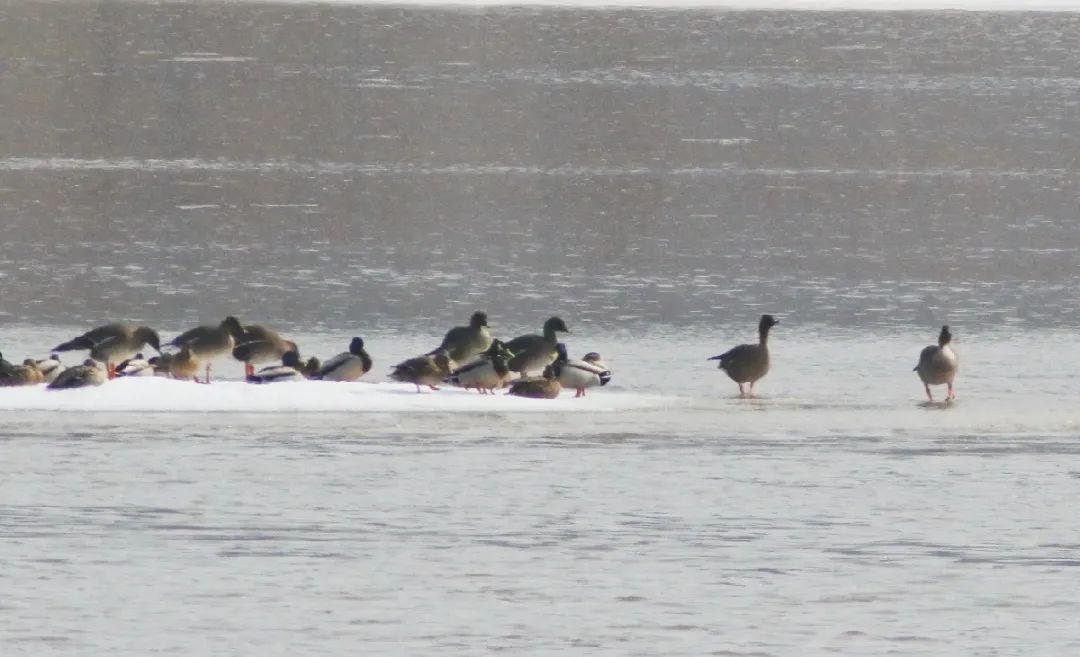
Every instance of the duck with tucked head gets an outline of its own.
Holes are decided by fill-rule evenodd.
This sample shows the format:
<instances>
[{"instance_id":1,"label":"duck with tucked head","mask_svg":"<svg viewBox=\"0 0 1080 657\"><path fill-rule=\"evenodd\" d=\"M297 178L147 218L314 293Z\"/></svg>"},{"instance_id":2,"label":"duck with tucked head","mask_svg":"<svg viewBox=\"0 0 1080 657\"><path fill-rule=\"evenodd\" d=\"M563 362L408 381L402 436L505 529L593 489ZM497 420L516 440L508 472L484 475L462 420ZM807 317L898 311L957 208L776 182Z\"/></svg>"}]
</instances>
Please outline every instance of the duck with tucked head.
<instances>
[{"instance_id":1,"label":"duck with tucked head","mask_svg":"<svg viewBox=\"0 0 1080 657\"><path fill-rule=\"evenodd\" d=\"M445 349L452 361L459 363L465 363L489 348L492 339L488 329L488 319L486 313L481 311L476 311L471 315L469 326L457 326L450 329L445 335L439 348L430 352L432 354L439 349Z\"/></svg>"},{"instance_id":2,"label":"duck with tucked head","mask_svg":"<svg viewBox=\"0 0 1080 657\"><path fill-rule=\"evenodd\" d=\"M958 369L958 358L951 346L952 336L948 324L941 328L938 339L938 344L926 346L921 352L918 364L914 369L918 374L923 383L929 401L933 402L930 385L947 384L947 394L946 401L951 401L955 399L953 382Z\"/></svg>"},{"instance_id":3,"label":"duck with tucked head","mask_svg":"<svg viewBox=\"0 0 1080 657\"><path fill-rule=\"evenodd\" d=\"M512 355L504 346L502 342L496 339L492 341L490 345L480 358L456 369L446 381L468 389L474 388L482 394L493 394L494 389L504 387L511 378L511 374L507 361Z\"/></svg>"},{"instance_id":4,"label":"duck with tucked head","mask_svg":"<svg viewBox=\"0 0 1080 657\"><path fill-rule=\"evenodd\" d=\"M86 359L82 365L70 367L61 372L54 381L46 387L51 390L70 389L102 385L108 380L108 374L105 366L94 359Z\"/></svg>"},{"instance_id":5,"label":"duck with tucked head","mask_svg":"<svg viewBox=\"0 0 1080 657\"><path fill-rule=\"evenodd\" d=\"M34 359L30 358L24 360L23 364L18 366L11 366L5 370L0 370L0 387L8 387L34 385L43 382L44 379Z\"/></svg>"},{"instance_id":6,"label":"duck with tucked head","mask_svg":"<svg viewBox=\"0 0 1080 657\"><path fill-rule=\"evenodd\" d=\"M42 375L45 383L52 383L63 370L65 368L60 361L58 355L54 353L49 358L37 360L35 364Z\"/></svg>"},{"instance_id":7,"label":"duck with tucked head","mask_svg":"<svg viewBox=\"0 0 1080 657\"><path fill-rule=\"evenodd\" d=\"M425 385L434 390L438 390L438 384L451 375L451 362L448 352L440 348L433 353L412 358L395 365L389 377L397 381L415 384L417 393L421 392L421 386Z\"/></svg>"},{"instance_id":8,"label":"duck with tucked head","mask_svg":"<svg viewBox=\"0 0 1080 657\"><path fill-rule=\"evenodd\" d=\"M598 353L592 352L587 354L580 360L568 359L565 344L559 343L559 354L554 364L556 373L562 387L576 389L575 398L585 396L585 389L589 387L604 386L610 381L612 374L602 362Z\"/></svg>"},{"instance_id":9,"label":"duck with tucked head","mask_svg":"<svg viewBox=\"0 0 1080 657\"><path fill-rule=\"evenodd\" d=\"M245 376L251 376L254 372L254 365L284 358L285 354L290 351L299 351L296 343L282 338L276 331L260 325L243 325L241 334L236 337L236 345L232 351L233 357L245 364Z\"/></svg>"},{"instance_id":10,"label":"duck with tucked head","mask_svg":"<svg viewBox=\"0 0 1080 657\"><path fill-rule=\"evenodd\" d=\"M160 353L160 341L157 332L148 327L114 323L95 328L69 341L56 346L52 351L58 352L76 350L89 350L91 359L104 363L108 378L115 378L115 364L130 358L145 345L149 345Z\"/></svg>"},{"instance_id":11,"label":"duck with tucked head","mask_svg":"<svg viewBox=\"0 0 1080 657\"><path fill-rule=\"evenodd\" d=\"M522 397L540 399L553 399L559 396L562 388L556 373L556 365L547 365L543 372L543 376L517 380L511 383L510 389L507 394Z\"/></svg>"},{"instance_id":12,"label":"duck with tucked head","mask_svg":"<svg viewBox=\"0 0 1080 657\"><path fill-rule=\"evenodd\" d=\"M570 332L563 320L556 316L552 316L543 324L543 335L530 334L517 337L505 343L505 348L514 354L508 363L509 370L520 373L524 377L530 372L541 371L558 357L556 333L562 332L566 334Z\"/></svg>"},{"instance_id":13,"label":"duck with tucked head","mask_svg":"<svg viewBox=\"0 0 1080 657\"><path fill-rule=\"evenodd\" d=\"M740 396L753 395L753 389L754 383L766 375L770 367L770 361L767 343L769 330L779 322L771 315L765 314L760 317L758 329L760 341L756 344L741 344L722 354L710 358L707 360L720 360L718 368L724 370L730 378L738 384ZM744 391L743 385L749 383L749 391Z\"/></svg>"},{"instance_id":14,"label":"duck with tucked head","mask_svg":"<svg viewBox=\"0 0 1080 657\"><path fill-rule=\"evenodd\" d=\"M179 348L187 348L190 352L191 356L200 361L205 362L205 382L209 382L211 378L211 360L230 356L238 339L244 335L244 329L236 317L228 316L216 326L210 325L201 325L186 331L172 340L169 344Z\"/></svg>"},{"instance_id":15,"label":"duck with tucked head","mask_svg":"<svg viewBox=\"0 0 1080 657\"><path fill-rule=\"evenodd\" d=\"M117 377L134 377L153 376L154 372L153 366L140 351L133 357L122 362L115 368Z\"/></svg>"},{"instance_id":16,"label":"duck with tucked head","mask_svg":"<svg viewBox=\"0 0 1080 657\"><path fill-rule=\"evenodd\" d=\"M289 350L282 356L281 365L266 367L246 378L247 382L260 384L293 381L303 381L307 378L301 371L304 365L297 350Z\"/></svg>"},{"instance_id":17,"label":"duck with tucked head","mask_svg":"<svg viewBox=\"0 0 1080 657\"><path fill-rule=\"evenodd\" d=\"M350 343L348 351L337 355L323 363L312 378L327 381L336 381L340 382L355 381L371 370L373 363L370 355L366 352L363 339L359 337L353 337Z\"/></svg>"}]
</instances>

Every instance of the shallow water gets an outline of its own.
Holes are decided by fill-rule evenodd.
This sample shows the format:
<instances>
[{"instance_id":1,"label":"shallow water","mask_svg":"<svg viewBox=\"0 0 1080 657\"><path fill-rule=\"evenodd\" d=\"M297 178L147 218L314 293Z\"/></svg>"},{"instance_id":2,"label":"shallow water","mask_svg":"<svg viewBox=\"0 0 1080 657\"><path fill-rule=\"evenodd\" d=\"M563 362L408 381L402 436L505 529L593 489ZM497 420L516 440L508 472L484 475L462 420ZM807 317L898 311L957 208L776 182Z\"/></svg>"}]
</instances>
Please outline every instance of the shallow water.
<instances>
[{"instance_id":1,"label":"shallow water","mask_svg":"<svg viewBox=\"0 0 1080 657\"><path fill-rule=\"evenodd\" d=\"M212 3L29 3L0 6L0 286L0 348L11 361L34 355L107 319L146 321L167 336L228 314L279 328L308 354L330 357L362 334L376 366L361 384L242 385L238 363L218 363L219 384L128 380L74 393L0 389L0 638L3 655L314 654L476 655L481 653L643 655L1069 655L1080 649L1074 576L1080 553L1072 502L1080 492L1077 336L1076 97L1080 16L1048 14L491 10ZM616 374L606 388L548 403L387 384L389 365L428 349L476 308L487 309L496 336L534 332L552 312L568 320L571 356L598 350ZM776 313L772 371L748 400L705 358L752 338L759 313ZM955 405L927 405L912 366L943 323L952 324L961 361Z\"/></svg>"}]
</instances>

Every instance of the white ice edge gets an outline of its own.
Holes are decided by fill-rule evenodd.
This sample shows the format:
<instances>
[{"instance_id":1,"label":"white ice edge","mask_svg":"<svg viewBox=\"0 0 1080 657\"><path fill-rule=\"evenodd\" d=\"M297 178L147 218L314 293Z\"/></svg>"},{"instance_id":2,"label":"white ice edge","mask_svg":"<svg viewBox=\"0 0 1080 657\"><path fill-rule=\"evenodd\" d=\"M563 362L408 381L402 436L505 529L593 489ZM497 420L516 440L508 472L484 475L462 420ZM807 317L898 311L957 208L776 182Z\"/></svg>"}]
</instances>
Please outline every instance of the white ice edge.
<instances>
[{"instance_id":1,"label":"white ice edge","mask_svg":"<svg viewBox=\"0 0 1080 657\"><path fill-rule=\"evenodd\" d=\"M231 381L214 382L208 385L158 378L121 378L96 387L67 390L49 390L43 385L0 389L0 411L95 412L235 412L240 413L309 412L604 412L684 406L686 402L677 398L607 390L595 392L575 400L573 391L564 391L559 398L550 401L507 396L503 390L492 396L446 386L437 391L425 389L418 394L414 385L395 383L341 383L306 381L257 385Z\"/></svg>"}]
</instances>

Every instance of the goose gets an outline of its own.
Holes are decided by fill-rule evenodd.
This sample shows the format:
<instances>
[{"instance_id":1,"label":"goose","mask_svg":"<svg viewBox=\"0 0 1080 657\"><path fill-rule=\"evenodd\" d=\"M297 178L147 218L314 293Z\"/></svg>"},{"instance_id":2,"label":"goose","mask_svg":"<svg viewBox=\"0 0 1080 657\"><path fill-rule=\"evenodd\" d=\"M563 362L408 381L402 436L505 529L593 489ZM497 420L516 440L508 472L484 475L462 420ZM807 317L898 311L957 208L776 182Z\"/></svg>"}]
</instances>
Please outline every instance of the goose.
<instances>
[{"instance_id":1,"label":"goose","mask_svg":"<svg viewBox=\"0 0 1080 657\"><path fill-rule=\"evenodd\" d=\"M259 325L244 325L242 329L242 333L236 337L236 345L231 352L234 358L245 363L245 376L250 377L254 372L254 365L283 358L288 351L298 351L296 343L282 338L276 331Z\"/></svg>"},{"instance_id":2,"label":"goose","mask_svg":"<svg viewBox=\"0 0 1080 657\"><path fill-rule=\"evenodd\" d=\"M724 370L730 378L738 384L740 396L752 396L754 383L764 377L769 370L770 361L767 343L769 330L779 322L771 315L766 314L761 316L758 327L759 335L759 344L745 344L739 345L722 354L711 357L706 360L720 360L718 368ZM745 392L743 386L749 382L749 390Z\"/></svg>"},{"instance_id":3,"label":"goose","mask_svg":"<svg viewBox=\"0 0 1080 657\"><path fill-rule=\"evenodd\" d=\"M439 390L438 385L451 374L451 362L447 351L440 348L433 353L412 358L395 365L389 377L397 381L415 384L417 393L421 392L421 385L426 385L433 390Z\"/></svg>"},{"instance_id":4,"label":"goose","mask_svg":"<svg viewBox=\"0 0 1080 657\"><path fill-rule=\"evenodd\" d=\"M287 351L282 357L281 365L265 367L258 372L247 376L246 380L250 383L260 384L293 381L302 381L307 379L301 371L303 364L296 349Z\"/></svg>"},{"instance_id":5,"label":"goose","mask_svg":"<svg viewBox=\"0 0 1080 657\"><path fill-rule=\"evenodd\" d=\"M108 371L99 361L91 358L85 360L82 365L70 367L61 372L54 381L46 387L51 390L70 389L101 385L108 380Z\"/></svg>"},{"instance_id":6,"label":"goose","mask_svg":"<svg viewBox=\"0 0 1080 657\"><path fill-rule=\"evenodd\" d=\"M507 394L521 397L541 399L552 399L558 397L562 387L555 372L555 365L549 365L544 368L543 376L518 380L511 383L510 389Z\"/></svg>"},{"instance_id":7,"label":"goose","mask_svg":"<svg viewBox=\"0 0 1080 657\"><path fill-rule=\"evenodd\" d=\"M476 311L471 315L469 326L457 326L450 329L445 335L439 348L446 350L452 361L460 363L466 362L488 349L492 340L488 327L487 313L480 311Z\"/></svg>"},{"instance_id":8,"label":"goose","mask_svg":"<svg viewBox=\"0 0 1080 657\"><path fill-rule=\"evenodd\" d=\"M12 366L4 371L0 371L0 387L8 387L32 385L38 384L44 381L42 374L38 368L34 359L26 359L22 365L16 366Z\"/></svg>"},{"instance_id":9,"label":"goose","mask_svg":"<svg viewBox=\"0 0 1080 657\"><path fill-rule=\"evenodd\" d=\"M350 343L348 351L337 355L324 362L312 378L327 381L354 381L370 371L373 365L373 361L364 348L364 340L359 337L353 337Z\"/></svg>"},{"instance_id":10,"label":"goose","mask_svg":"<svg viewBox=\"0 0 1080 657\"><path fill-rule=\"evenodd\" d=\"M555 360L558 354L556 332L570 333L563 319L553 315L543 324L543 335L532 334L519 336L505 343L505 348L514 354L508 363L508 367L512 371L518 372L524 377L531 371L539 371Z\"/></svg>"},{"instance_id":11,"label":"goose","mask_svg":"<svg viewBox=\"0 0 1080 657\"><path fill-rule=\"evenodd\" d=\"M918 364L913 371L917 372L924 385L929 401L933 402L930 385L946 384L948 388L946 401L954 400L953 380L958 369L958 358L951 346L952 336L948 325L943 325L939 334L938 344L926 346L921 352Z\"/></svg>"},{"instance_id":12,"label":"goose","mask_svg":"<svg viewBox=\"0 0 1080 657\"><path fill-rule=\"evenodd\" d=\"M64 368L59 359L58 355L54 353L49 358L45 359L37 360L35 364L42 375L45 383L52 383Z\"/></svg>"},{"instance_id":13,"label":"goose","mask_svg":"<svg viewBox=\"0 0 1080 657\"><path fill-rule=\"evenodd\" d=\"M161 349L158 333L149 327L116 323L112 323L95 328L69 341L56 346L52 351L57 352L76 350L90 350L90 359L105 363L107 378L115 378L115 364L130 358L145 345L149 345L160 353Z\"/></svg>"},{"instance_id":14,"label":"goose","mask_svg":"<svg viewBox=\"0 0 1080 657\"><path fill-rule=\"evenodd\" d=\"M555 362L555 370L562 387L576 389L575 398L585 396L585 389L589 387L604 386L610 381L612 374L601 361L598 353L592 351L579 360L568 359L565 344L559 343L558 347L559 355Z\"/></svg>"},{"instance_id":15,"label":"goose","mask_svg":"<svg viewBox=\"0 0 1080 657\"><path fill-rule=\"evenodd\" d=\"M154 372L154 367L149 361L145 359L144 355L140 352L133 357L122 362L115 368L117 377L132 377L153 376Z\"/></svg>"},{"instance_id":16,"label":"goose","mask_svg":"<svg viewBox=\"0 0 1080 657\"><path fill-rule=\"evenodd\" d=\"M238 320L232 316L228 316L216 326L206 325L198 326L183 333L172 340L169 345L181 348L188 348L192 356L198 360L205 361L205 382L210 383L211 361L231 355L239 336L243 335L244 329Z\"/></svg>"},{"instance_id":17,"label":"goose","mask_svg":"<svg viewBox=\"0 0 1080 657\"><path fill-rule=\"evenodd\" d=\"M451 374L447 381L467 389L474 388L482 394L493 393L494 389L503 387L512 377L506 361L511 355L505 348L502 342L495 339L479 359L458 368Z\"/></svg>"}]
</instances>

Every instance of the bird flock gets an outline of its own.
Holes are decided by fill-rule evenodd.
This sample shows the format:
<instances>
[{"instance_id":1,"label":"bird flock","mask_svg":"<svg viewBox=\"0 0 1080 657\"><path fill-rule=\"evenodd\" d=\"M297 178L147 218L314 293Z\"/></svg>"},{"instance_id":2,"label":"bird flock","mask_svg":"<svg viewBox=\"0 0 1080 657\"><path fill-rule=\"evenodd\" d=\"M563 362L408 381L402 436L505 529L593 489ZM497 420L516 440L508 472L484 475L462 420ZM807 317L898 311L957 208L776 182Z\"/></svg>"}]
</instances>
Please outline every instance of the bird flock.
<instances>
[{"instance_id":1,"label":"bird flock","mask_svg":"<svg viewBox=\"0 0 1080 657\"><path fill-rule=\"evenodd\" d=\"M163 345L158 332L149 327L115 323L100 326L52 348L50 358L39 360L27 358L21 366L6 362L0 354L0 386L47 384L47 389L58 390L101 385L117 377L163 376L200 383L211 383L213 363L229 357L244 363L246 381L258 384L300 380L355 381L373 369L373 361L360 337L353 337L347 350L326 360L301 357L298 345L263 325L244 325L231 315L218 324L193 327ZM394 380L436 390L445 383L488 394L507 387L510 395L537 398L556 398L565 387L583 397L587 388L606 385L613 375L595 351L579 359L570 359L565 344L558 342L557 333L570 333L564 321L555 315L544 323L541 334L521 335L505 342L491 337L486 312L476 311L467 325L450 328L437 348L394 365L389 375ZM69 351L87 351L89 357L79 365L63 368L58 354ZM147 359L141 350L150 347L159 354ZM256 365L277 362L256 371Z\"/></svg>"},{"instance_id":2,"label":"bird flock","mask_svg":"<svg viewBox=\"0 0 1080 657\"><path fill-rule=\"evenodd\" d=\"M217 325L198 326L179 335L162 347L158 333L149 327L115 323L98 327L53 348L51 357L42 360L26 359L22 365L12 365L0 357L0 386L47 384L48 389L66 389L100 385L115 377L162 376L210 384L212 362L229 357L244 363L246 381L257 384L300 380L355 381L370 371L374 365L361 337L353 337L347 350L324 361L314 357L302 358L296 343L261 325L244 325L231 315ZM522 335L505 342L491 337L486 312L476 311L467 325L450 328L437 348L394 365L389 375L393 380L436 390L444 383L488 394L507 387L510 395L549 399L558 397L563 388L574 389L577 397L584 396L586 388L606 385L613 375L595 351L573 360L557 334L570 332L562 318L553 315L544 323L541 334ZM718 367L737 383L740 396L753 396L754 385L771 369L768 345L769 330L780 322L767 313L759 318L757 343L742 344L706 360L719 360ZM946 403L955 399L953 384L959 361L951 345L952 335L947 325L942 327L936 345L925 346L914 369L923 383L929 402L934 401L930 385L947 385ZM80 365L64 368L60 362L58 352L86 350L90 356ZM140 350L151 346L159 355L146 360ZM256 371L254 366L273 361L281 361Z\"/></svg>"}]
</instances>

